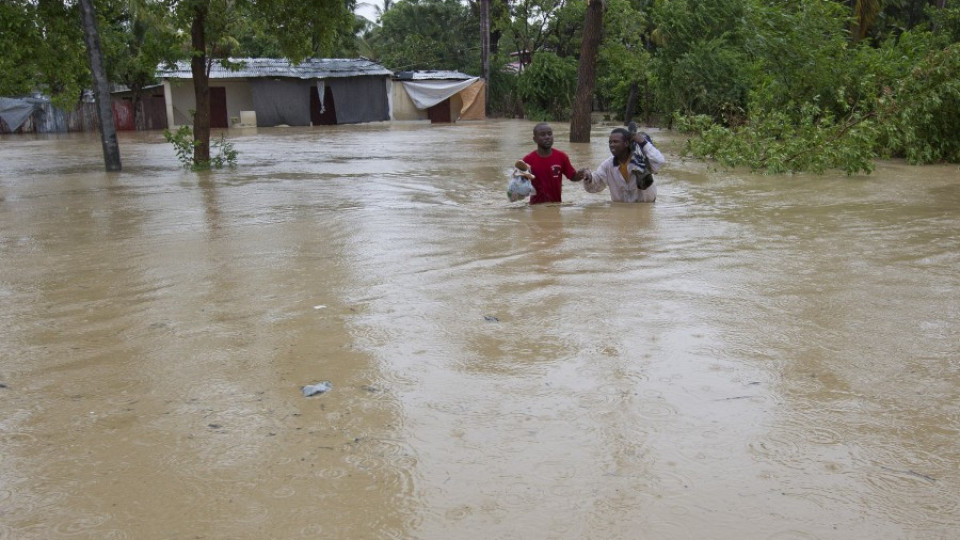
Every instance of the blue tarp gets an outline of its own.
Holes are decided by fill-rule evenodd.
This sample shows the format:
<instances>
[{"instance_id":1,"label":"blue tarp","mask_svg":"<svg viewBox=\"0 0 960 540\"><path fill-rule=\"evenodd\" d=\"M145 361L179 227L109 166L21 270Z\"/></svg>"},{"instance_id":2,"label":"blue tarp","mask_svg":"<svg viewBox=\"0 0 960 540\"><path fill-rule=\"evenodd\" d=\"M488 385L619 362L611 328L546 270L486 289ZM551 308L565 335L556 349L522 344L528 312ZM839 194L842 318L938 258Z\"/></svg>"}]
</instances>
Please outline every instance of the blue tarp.
<instances>
[{"instance_id":1,"label":"blue tarp","mask_svg":"<svg viewBox=\"0 0 960 540\"><path fill-rule=\"evenodd\" d=\"M42 106L49 101L37 98L16 98L0 97L0 117L7 125L10 131L13 132L20 128L35 112L43 110Z\"/></svg>"}]
</instances>

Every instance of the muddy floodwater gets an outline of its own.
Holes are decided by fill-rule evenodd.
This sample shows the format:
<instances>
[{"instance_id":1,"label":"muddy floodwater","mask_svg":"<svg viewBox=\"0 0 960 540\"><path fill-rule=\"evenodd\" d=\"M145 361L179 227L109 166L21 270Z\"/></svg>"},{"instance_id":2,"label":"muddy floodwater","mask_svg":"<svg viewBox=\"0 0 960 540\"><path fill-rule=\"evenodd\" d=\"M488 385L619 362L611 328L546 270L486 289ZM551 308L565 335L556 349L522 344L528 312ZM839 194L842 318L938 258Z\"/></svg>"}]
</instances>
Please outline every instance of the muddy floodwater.
<instances>
[{"instance_id":1,"label":"muddy floodwater","mask_svg":"<svg viewBox=\"0 0 960 540\"><path fill-rule=\"evenodd\" d=\"M884 161L871 176L764 176L720 170L679 157L680 135L652 130L668 160L655 205L614 204L565 180L563 205L533 207L506 200L509 164L533 149L531 121L489 121L440 126L419 123L233 130L228 137L240 153L238 168L203 174L183 170L160 133L120 134L123 173L105 173L97 135L0 136L0 539L643 539L658 540L957 539L960 529L960 170L954 165L919 167ZM575 166L596 166L607 154L608 126L596 125L591 143L569 144L567 126L558 123L556 147L568 151ZM307 398L301 386L330 381L332 390Z\"/></svg>"}]
</instances>

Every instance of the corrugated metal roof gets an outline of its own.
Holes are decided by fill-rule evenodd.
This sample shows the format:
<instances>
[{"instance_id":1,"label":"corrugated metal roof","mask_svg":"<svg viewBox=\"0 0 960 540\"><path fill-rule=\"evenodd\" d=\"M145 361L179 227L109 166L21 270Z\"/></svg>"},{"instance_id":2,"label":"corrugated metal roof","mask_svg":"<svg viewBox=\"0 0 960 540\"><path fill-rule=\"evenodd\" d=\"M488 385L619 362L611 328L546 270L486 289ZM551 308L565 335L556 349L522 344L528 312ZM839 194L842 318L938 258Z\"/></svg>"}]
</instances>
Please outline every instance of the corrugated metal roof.
<instances>
[{"instance_id":1,"label":"corrugated metal roof","mask_svg":"<svg viewBox=\"0 0 960 540\"><path fill-rule=\"evenodd\" d=\"M210 69L210 79L241 78L293 78L306 79L363 76L390 76L394 74L379 64L365 58L347 59L308 59L296 65L285 59L251 58L236 58L229 61L242 65L237 70L230 70L215 62ZM189 62L183 61L177 63L175 69L167 69L162 66L158 69L158 77L170 79L192 79L192 74Z\"/></svg>"},{"instance_id":2,"label":"corrugated metal roof","mask_svg":"<svg viewBox=\"0 0 960 540\"><path fill-rule=\"evenodd\" d=\"M468 80L476 77L458 71L444 70L421 70L419 71L402 71L396 73L395 78L399 80Z\"/></svg>"}]
</instances>

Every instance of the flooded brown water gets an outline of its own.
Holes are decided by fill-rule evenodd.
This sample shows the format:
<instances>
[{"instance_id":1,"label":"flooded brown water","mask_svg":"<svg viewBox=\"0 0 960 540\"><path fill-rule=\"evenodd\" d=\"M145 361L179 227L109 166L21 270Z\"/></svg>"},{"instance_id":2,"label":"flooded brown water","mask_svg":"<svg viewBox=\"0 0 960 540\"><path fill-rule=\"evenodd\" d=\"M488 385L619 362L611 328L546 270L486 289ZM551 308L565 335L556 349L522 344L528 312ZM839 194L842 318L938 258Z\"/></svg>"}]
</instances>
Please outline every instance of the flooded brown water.
<instances>
[{"instance_id":1,"label":"flooded brown water","mask_svg":"<svg viewBox=\"0 0 960 540\"><path fill-rule=\"evenodd\" d=\"M953 539L960 528L960 173L956 166L912 167L889 161L870 176L763 176L719 171L677 157L677 135L652 132L670 160L654 205L617 205L565 181L563 206L532 207L506 201L508 165L532 149L530 121L491 121L442 127L414 124L247 130L230 133L241 159L238 169L201 174L181 170L159 133L122 135L123 173L105 174L96 136L0 136L0 539L303 539ZM569 145L565 126L556 124L557 147L569 151L575 166L595 166L606 156L607 127L596 126L591 144ZM305 399L299 387L326 379L335 386L326 394Z\"/></svg>"}]
</instances>

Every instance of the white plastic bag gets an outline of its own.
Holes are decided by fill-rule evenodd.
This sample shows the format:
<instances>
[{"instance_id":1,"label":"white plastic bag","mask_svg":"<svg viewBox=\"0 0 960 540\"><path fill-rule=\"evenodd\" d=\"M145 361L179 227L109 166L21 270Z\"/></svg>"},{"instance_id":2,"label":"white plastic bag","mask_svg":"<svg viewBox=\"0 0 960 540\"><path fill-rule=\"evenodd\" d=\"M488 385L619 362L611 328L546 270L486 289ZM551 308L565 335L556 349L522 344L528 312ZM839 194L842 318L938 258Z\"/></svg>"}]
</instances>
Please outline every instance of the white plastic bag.
<instances>
[{"instance_id":1,"label":"white plastic bag","mask_svg":"<svg viewBox=\"0 0 960 540\"><path fill-rule=\"evenodd\" d=\"M512 176L508 183L507 194L510 201L513 202L523 199L536 194L536 191L529 179L523 176Z\"/></svg>"},{"instance_id":2,"label":"white plastic bag","mask_svg":"<svg viewBox=\"0 0 960 540\"><path fill-rule=\"evenodd\" d=\"M529 165L522 161L517 161L508 181L507 191L508 199L512 202L518 201L536 194L536 190L531 181L534 176L529 171Z\"/></svg>"}]
</instances>

